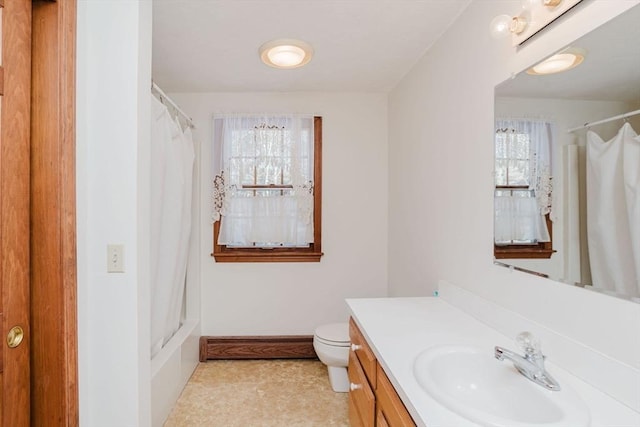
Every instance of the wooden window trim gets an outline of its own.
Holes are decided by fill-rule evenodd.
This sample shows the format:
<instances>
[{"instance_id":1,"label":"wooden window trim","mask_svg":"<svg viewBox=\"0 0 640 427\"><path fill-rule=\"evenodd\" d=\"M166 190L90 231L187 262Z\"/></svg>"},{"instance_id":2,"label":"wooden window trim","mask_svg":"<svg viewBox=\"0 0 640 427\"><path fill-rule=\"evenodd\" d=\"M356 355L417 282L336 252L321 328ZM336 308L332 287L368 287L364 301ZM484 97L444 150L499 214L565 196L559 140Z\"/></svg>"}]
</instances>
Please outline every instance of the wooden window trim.
<instances>
[{"instance_id":1,"label":"wooden window trim","mask_svg":"<svg viewBox=\"0 0 640 427\"><path fill-rule=\"evenodd\" d=\"M314 121L314 237L314 242L306 248L232 248L217 244L220 226L220 221L215 221L213 229L213 256L216 262L319 262L323 254L321 248L322 177L322 117L315 116Z\"/></svg>"},{"instance_id":2,"label":"wooden window trim","mask_svg":"<svg viewBox=\"0 0 640 427\"><path fill-rule=\"evenodd\" d=\"M537 244L529 245L494 245L494 257L497 259L549 259L555 251L552 247L553 237L550 242L541 242ZM549 214L545 215L545 219L550 236L552 236L552 223Z\"/></svg>"}]
</instances>

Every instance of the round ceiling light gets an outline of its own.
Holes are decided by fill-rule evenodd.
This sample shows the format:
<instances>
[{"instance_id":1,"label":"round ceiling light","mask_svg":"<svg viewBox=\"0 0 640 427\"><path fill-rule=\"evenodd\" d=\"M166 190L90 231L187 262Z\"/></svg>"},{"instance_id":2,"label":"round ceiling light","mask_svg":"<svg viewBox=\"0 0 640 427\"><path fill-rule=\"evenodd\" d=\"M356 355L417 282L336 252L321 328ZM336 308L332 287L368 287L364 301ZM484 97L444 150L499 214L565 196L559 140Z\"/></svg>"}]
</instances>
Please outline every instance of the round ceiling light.
<instances>
[{"instance_id":1,"label":"round ceiling light","mask_svg":"<svg viewBox=\"0 0 640 427\"><path fill-rule=\"evenodd\" d=\"M553 74L569 70L581 64L584 60L584 53L576 49L571 51L566 51L552 56L539 63L527 70L527 73L531 75L542 75Z\"/></svg>"},{"instance_id":2,"label":"round ceiling light","mask_svg":"<svg viewBox=\"0 0 640 427\"><path fill-rule=\"evenodd\" d=\"M308 44L299 40L289 39L278 39L266 43L261 46L259 50L260 56L262 60L266 65L277 68L286 69L301 67L309 62L313 54L313 48Z\"/></svg>"}]
</instances>

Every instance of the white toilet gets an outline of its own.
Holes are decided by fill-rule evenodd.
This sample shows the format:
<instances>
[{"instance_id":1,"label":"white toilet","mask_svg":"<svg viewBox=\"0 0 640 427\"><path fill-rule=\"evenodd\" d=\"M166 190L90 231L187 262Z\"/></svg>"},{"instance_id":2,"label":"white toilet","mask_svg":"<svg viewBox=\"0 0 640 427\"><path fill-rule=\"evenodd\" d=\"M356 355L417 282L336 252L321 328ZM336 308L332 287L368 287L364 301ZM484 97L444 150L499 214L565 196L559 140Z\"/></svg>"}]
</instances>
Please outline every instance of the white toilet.
<instances>
[{"instance_id":1,"label":"white toilet","mask_svg":"<svg viewBox=\"0 0 640 427\"><path fill-rule=\"evenodd\" d=\"M349 331L348 323L344 323L337 323L327 324L317 327L314 333L313 343L315 351L318 357L328 368L329 379L332 389L336 392L349 392L349 382L347 370L350 346Z\"/></svg>"}]
</instances>

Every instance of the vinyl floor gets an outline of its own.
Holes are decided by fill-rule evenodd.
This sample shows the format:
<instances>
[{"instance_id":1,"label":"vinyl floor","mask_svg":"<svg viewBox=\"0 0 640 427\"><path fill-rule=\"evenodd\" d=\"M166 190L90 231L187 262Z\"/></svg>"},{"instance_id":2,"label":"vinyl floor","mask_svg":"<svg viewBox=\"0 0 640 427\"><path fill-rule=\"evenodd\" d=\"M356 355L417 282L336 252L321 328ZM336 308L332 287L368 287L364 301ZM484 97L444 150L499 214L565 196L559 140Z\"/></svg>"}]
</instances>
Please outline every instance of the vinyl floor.
<instances>
[{"instance_id":1,"label":"vinyl floor","mask_svg":"<svg viewBox=\"0 0 640 427\"><path fill-rule=\"evenodd\" d=\"M348 393L334 393L330 386L326 366L316 360L230 360L200 363L182 393L166 422L164 427L318 427L341 426L348 427Z\"/></svg>"}]
</instances>

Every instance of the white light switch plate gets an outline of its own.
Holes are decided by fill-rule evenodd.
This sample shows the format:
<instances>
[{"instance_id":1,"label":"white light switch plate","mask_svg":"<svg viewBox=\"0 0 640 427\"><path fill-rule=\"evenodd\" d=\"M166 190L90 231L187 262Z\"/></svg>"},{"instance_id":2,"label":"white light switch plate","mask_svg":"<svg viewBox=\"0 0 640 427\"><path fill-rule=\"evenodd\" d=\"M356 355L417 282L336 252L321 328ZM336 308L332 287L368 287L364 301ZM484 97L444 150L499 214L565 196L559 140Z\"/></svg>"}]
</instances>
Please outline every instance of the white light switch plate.
<instances>
[{"instance_id":1,"label":"white light switch plate","mask_svg":"<svg viewBox=\"0 0 640 427\"><path fill-rule=\"evenodd\" d=\"M124 245L120 244L108 244L107 247L107 273L124 273Z\"/></svg>"}]
</instances>

